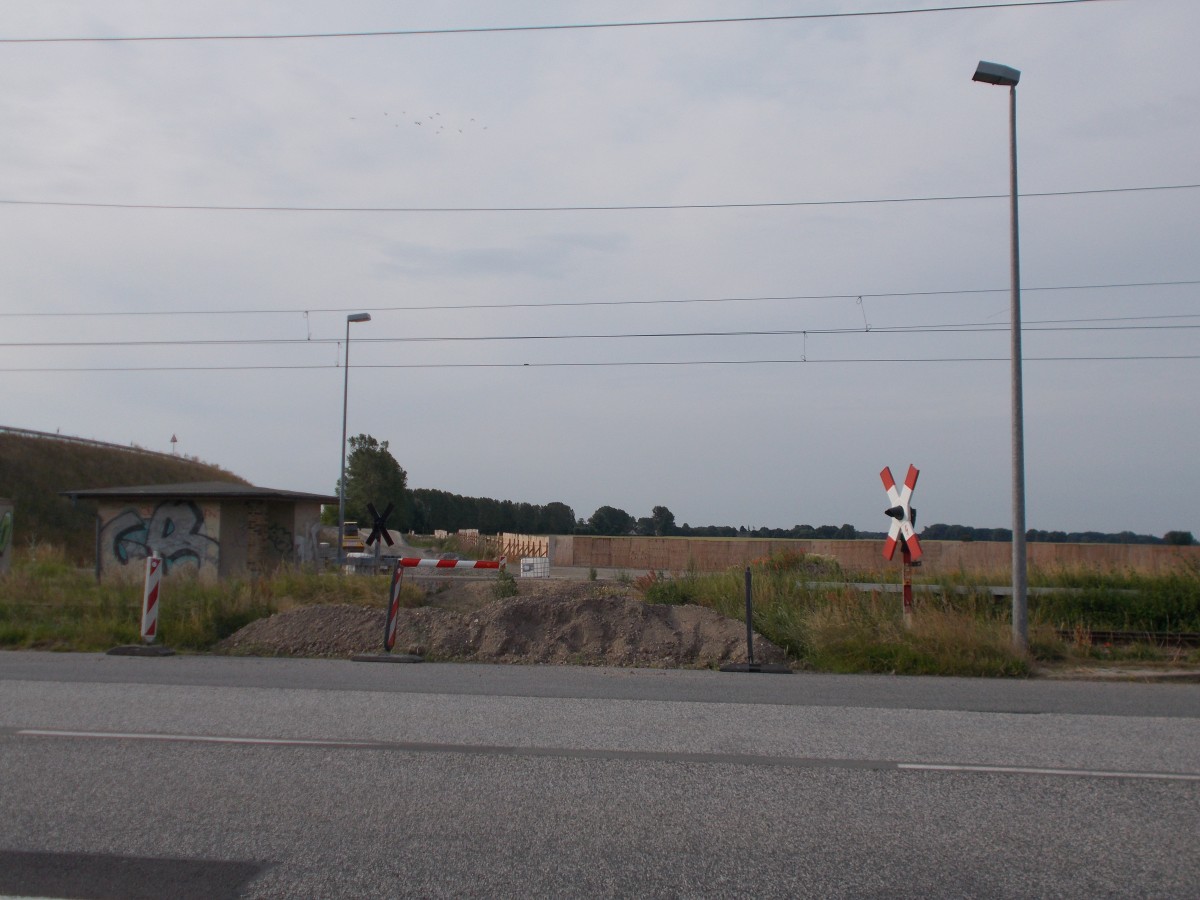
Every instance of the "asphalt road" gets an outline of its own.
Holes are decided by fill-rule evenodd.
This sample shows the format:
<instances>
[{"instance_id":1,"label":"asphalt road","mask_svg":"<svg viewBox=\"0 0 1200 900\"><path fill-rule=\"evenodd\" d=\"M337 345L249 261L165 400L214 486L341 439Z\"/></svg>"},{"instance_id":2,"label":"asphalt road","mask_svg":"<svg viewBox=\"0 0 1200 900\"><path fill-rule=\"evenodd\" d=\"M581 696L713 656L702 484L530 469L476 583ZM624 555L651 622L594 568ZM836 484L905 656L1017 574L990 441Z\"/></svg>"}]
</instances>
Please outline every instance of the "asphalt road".
<instances>
[{"instance_id":1,"label":"asphalt road","mask_svg":"<svg viewBox=\"0 0 1200 900\"><path fill-rule=\"evenodd\" d=\"M0 895L77 897L494 896L781 897L1195 897L1200 893L1200 686L793 675L779 676L702 672L178 657L158 659L6 652L0 663Z\"/></svg>"}]
</instances>

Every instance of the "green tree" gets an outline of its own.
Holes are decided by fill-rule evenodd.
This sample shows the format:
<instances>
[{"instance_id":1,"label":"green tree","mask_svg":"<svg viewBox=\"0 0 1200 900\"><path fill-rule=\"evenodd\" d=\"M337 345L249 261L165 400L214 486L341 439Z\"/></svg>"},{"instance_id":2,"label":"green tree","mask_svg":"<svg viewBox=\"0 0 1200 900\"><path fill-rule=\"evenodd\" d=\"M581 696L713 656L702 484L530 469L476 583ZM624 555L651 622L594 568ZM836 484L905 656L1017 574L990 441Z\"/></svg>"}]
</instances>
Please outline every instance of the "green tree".
<instances>
[{"instance_id":1,"label":"green tree","mask_svg":"<svg viewBox=\"0 0 1200 900\"><path fill-rule=\"evenodd\" d=\"M652 508L651 519L654 535L659 536L671 535L676 533L675 516L666 506L656 506Z\"/></svg>"},{"instance_id":2,"label":"green tree","mask_svg":"<svg viewBox=\"0 0 1200 900\"><path fill-rule=\"evenodd\" d=\"M548 504L542 508L541 517L541 532L545 534L559 534L564 535L571 534L574 528L576 518L573 509L569 506L561 502L556 501Z\"/></svg>"},{"instance_id":3,"label":"green tree","mask_svg":"<svg viewBox=\"0 0 1200 900\"><path fill-rule=\"evenodd\" d=\"M598 508L588 520L588 524L595 534L612 536L628 534L635 524L633 517L625 511L608 505Z\"/></svg>"},{"instance_id":4,"label":"green tree","mask_svg":"<svg viewBox=\"0 0 1200 900\"><path fill-rule=\"evenodd\" d=\"M350 451L347 459L345 503L347 521L356 521L364 525L370 525L372 521L366 505L371 502L381 514L390 502L396 510L389 518L389 527L400 529L406 527L410 512L408 502L407 475L389 451L387 441L380 442L371 435L361 434L348 439Z\"/></svg>"},{"instance_id":5,"label":"green tree","mask_svg":"<svg viewBox=\"0 0 1200 900\"><path fill-rule=\"evenodd\" d=\"M1170 531L1164 534L1163 538L1164 544L1175 546L1190 546L1196 543L1194 536L1190 531Z\"/></svg>"}]
</instances>

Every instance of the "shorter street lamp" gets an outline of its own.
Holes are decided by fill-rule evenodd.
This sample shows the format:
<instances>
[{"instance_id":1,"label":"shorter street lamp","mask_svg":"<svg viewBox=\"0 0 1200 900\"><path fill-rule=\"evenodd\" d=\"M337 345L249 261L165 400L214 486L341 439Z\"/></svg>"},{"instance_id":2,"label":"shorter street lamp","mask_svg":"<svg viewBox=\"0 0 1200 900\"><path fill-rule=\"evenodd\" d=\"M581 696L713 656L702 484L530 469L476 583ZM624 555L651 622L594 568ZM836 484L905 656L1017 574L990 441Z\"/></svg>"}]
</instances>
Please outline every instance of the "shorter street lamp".
<instances>
[{"instance_id":1,"label":"shorter street lamp","mask_svg":"<svg viewBox=\"0 0 1200 900\"><path fill-rule=\"evenodd\" d=\"M344 379L343 416L341 442L341 473L339 481L338 542L337 558L340 575L344 570L345 557L344 542L345 494L347 427L350 326L353 323L363 323L371 320L370 314L363 312L348 315L346 319L346 337Z\"/></svg>"}]
</instances>

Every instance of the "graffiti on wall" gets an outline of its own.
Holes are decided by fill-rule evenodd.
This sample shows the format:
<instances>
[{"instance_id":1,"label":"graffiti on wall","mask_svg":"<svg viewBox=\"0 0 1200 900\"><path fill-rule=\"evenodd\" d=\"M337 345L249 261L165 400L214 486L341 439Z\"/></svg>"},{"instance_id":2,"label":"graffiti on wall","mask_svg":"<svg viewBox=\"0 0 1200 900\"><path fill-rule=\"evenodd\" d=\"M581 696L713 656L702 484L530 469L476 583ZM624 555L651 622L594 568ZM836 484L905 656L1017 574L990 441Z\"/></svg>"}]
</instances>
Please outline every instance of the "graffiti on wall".
<instances>
[{"instance_id":1,"label":"graffiti on wall","mask_svg":"<svg viewBox=\"0 0 1200 900\"><path fill-rule=\"evenodd\" d=\"M312 565L318 563L320 543L321 526L319 522L309 526L307 534L298 534L294 536L293 560L302 565Z\"/></svg>"},{"instance_id":2,"label":"graffiti on wall","mask_svg":"<svg viewBox=\"0 0 1200 900\"><path fill-rule=\"evenodd\" d=\"M293 536L291 531L279 524L273 522L268 524L266 531L266 540L269 547L273 550L276 557L282 559L288 559L293 552Z\"/></svg>"},{"instance_id":3,"label":"graffiti on wall","mask_svg":"<svg viewBox=\"0 0 1200 900\"><path fill-rule=\"evenodd\" d=\"M144 560L153 551L163 558L166 570L185 564L192 564L200 568L218 565L219 542L205 533L205 519L203 510L191 500L173 500L160 503L147 518L136 509L128 507L102 526L102 541L112 559L123 566Z\"/></svg>"}]
</instances>

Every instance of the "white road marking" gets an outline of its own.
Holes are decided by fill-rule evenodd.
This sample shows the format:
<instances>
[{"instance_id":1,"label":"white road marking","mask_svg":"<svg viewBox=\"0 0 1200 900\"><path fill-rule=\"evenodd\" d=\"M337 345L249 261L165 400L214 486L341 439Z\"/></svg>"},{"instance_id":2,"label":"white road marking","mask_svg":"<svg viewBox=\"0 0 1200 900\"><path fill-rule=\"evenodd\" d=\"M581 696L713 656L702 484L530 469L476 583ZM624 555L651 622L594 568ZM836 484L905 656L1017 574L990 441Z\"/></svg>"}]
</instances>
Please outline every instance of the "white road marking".
<instances>
[{"instance_id":1,"label":"white road marking","mask_svg":"<svg viewBox=\"0 0 1200 900\"><path fill-rule=\"evenodd\" d=\"M269 738L178 734L106 732L41 729L19 729L15 733L22 736L116 740L134 740L168 742L192 742L240 745L355 748L383 750L392 749L410 752L446 752L514 756L560 756L572 758L600 758L636 761L669 761L743 765L768 765L803 768L837 767L905 771L995 774L1200 782L1200 773L1130 771L973 764L947 764L848 759L826 759L690 752L621 751L596 748L503 747L487 745L455 744L433 744L402 742Z\"/></svg>"},{"instance_id":2,"label":"white road marking","mask_svg":"<svg viewBox=\"0 0 1200 900\"><path fill-rule=\"evenodd\" d=\"M378 742L340 741L334 740L290 739L173 734L135 733L120 733L30 729L22 729L15 732L20 735L53 737L163 741L261 745L348 747L379 747Z\"/></svg>"},{"instance_id":3,"label":"white road marking","mask_svg":"<svg viewBox=\"0 0 1200 900\"><path fill-rule=\"evenodd\" d=\"M985 773L1079 777L1200 781L1200 774L1182 773L1164 773L1054 768L956 764L898 763L897 768L903 770Z\"/></svg>"}]
</instances>

